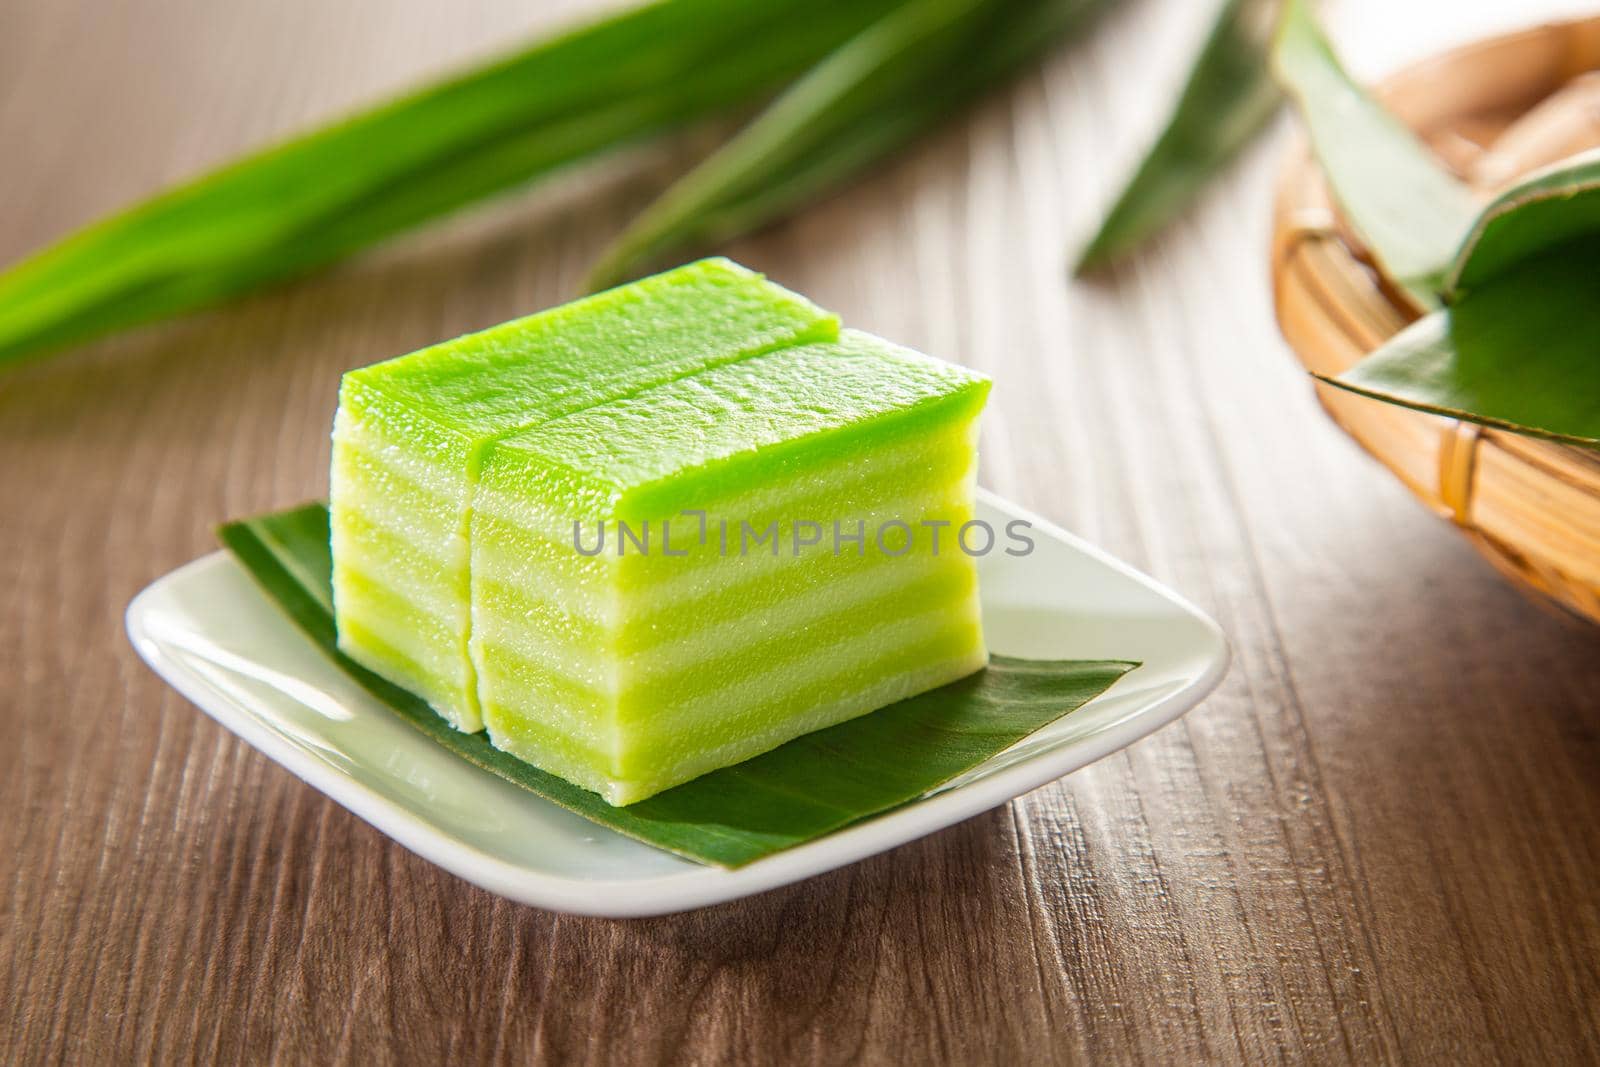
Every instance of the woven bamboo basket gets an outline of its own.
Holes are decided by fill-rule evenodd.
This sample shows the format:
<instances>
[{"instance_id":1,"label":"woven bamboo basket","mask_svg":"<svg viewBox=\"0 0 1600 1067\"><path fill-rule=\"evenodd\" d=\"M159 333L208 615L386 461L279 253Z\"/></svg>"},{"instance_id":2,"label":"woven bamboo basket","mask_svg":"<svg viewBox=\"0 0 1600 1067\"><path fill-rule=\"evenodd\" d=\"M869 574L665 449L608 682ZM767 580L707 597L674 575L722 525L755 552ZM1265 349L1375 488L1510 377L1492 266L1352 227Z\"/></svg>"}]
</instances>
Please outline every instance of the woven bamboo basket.
<instances>
[{"instance_id":1,"label":"woven bamboo basket","mask_svg":"<svg viewBox=\"0 0 1600 1067\"><path fill-rule=\"evenodd\" d=\"M1600 453L1411 411L1317 383L1319 399L1331 416L1435 512L1455 523L1488 559L1521 586L1600 623ZM1543 26L1475 43L1410 67L1378 86L1387 104L1486 196L1521 173L1600 143L1600 36L1600 17ZM1381 275L1333 207L1321 174L1303 146L1293 153L1281 179L1275 208L1272 259L1275 303L1281 332L1307 368L1327 375L1345 369L1414 319L1419 311Z\"/></svg>"}]
</instances>

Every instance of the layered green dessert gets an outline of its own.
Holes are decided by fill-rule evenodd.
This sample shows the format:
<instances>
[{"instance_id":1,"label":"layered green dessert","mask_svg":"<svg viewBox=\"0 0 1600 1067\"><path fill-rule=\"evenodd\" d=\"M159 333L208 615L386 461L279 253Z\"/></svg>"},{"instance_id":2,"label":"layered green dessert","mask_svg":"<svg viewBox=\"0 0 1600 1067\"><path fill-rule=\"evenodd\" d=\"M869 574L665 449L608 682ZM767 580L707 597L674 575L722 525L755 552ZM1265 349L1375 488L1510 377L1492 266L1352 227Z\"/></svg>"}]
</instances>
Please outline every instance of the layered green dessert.
<instances>
[{"instance_id":1,"label":"layered green dessert","mask_svg":"<svg viewBox=\"0 0 1600 1067\"><path fill-rule=\"evenodd\" d=\"M852 330L804 300L726 261L707 261L346 376L335 433L332 510L335 603L341 649L374 671L421 695L461 730L486 727L495 746L624 805L822 728L960 678L985 664L974 562L957 540L972 514L976 424L989 388L983 377Z\"/></svg>"},{"instance_id":2,"label":"layered green dessert","mask_svg":"<svg viewBox=\"0 0 1600 1067\"><path fill-rule=\"evenodd\" d=\"M791 347L708 370L502 438L485 452L471 523L472 650L484 719L494 745L623 804L975 671L986 661L973 560L957 545L957 530L972 519L976 424L989 384L977 375L861 333L846 330L838 341Z\"/></svg>"},{"instance_id":3,"label":"layered green dessert","mask_svg":"<svg viewBox=\"0 0 1600 1067\"><path fill-rule=\"evenodd\" d=\"M341 650L367 668L424 698L460 730L482 730L469 648L468 520L481 452L498 437L703 370L788 345L837 337L838 320L802 298L725 259L706 260L383 363L346 373L334 429L330 492L334 595Z\"/></svg>"}]
</instances>

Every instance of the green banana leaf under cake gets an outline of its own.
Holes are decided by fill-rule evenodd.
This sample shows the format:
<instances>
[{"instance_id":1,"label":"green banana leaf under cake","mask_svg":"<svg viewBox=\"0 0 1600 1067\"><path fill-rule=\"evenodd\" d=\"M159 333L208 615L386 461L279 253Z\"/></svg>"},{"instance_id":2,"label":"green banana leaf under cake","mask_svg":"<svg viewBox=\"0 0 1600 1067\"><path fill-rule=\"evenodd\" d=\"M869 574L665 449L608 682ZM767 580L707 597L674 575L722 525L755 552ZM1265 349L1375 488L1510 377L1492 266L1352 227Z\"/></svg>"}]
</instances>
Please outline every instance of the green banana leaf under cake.
<instances>
[{"instance_id":1,"label":"green banana leaf under cake","mask_svg":"<svg viewBox=\"0 0 1600 1067\"><path fill-rule=\"evenodd\" d=\"M982 377L852 330L796 296L729 262L712 259L346 376L335 431L332 508L335 601L341 649L376 672L420 694L461 730L487 729L494 745L622 805L973 672L986 662L973 561L956 537L972 515L976 424L989 387Z\"/></svg>"}]
</instances>

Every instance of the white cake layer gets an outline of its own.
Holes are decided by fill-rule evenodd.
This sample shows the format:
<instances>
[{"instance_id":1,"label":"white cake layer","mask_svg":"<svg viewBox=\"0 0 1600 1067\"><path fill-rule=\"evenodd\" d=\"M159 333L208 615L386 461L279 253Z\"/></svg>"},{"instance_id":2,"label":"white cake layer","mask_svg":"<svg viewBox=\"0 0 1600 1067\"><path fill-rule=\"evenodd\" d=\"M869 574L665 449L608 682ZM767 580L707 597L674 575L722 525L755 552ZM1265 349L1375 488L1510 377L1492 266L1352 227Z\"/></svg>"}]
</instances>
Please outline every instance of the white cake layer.
<instances>
[{"instance_id":1,"label":"white cake layer","mask_svg":"<svg viewBox=\"0 0 1600 1067\"><path fill-rule=\"evenodd\" d=\"M615 722L624 721L635 740L646 737L668 740L682 733L684 744L696 744L695 731L700 726L739 730L771 713L772 704L809 687L825 686L843 672L869 672L873 664L934 634L978 627L976 593L924 607L918 614L888 618L859 630L807 635L778 649L762 663L715 664L672 685L649 686L621 695L596 693L576 679L501 648L486 650L479 664L480 694L487 714L491 707L534 718L545 726L575 737L599 737Z\"/></svg>"},{"instance_id":2,"label":"white cake layer","mask_svg":"<svg viewBox=\"0 0 1600 1067\"><path fill-rule=\"evenodd\" d=\"M742 761L806 733L842 722L972 673L986 662L986 651L970 635L977 623L975 605L971 614L933 628L909 622L892 625L866 637L867 650L840 647L810 661L799 678L776 673L698 699L698 723L715 723L719 732L736 731L726 743L705 748L692 722L664 721L648 735L652 762L667 751L669 769L645 776L633 775L626 756L617 752L614 738L592 720L552 706L539 706L536 718L519 711L508 723L492 698L485 708L496 746L599 793L613 804L625 804L717 768ZM897 660L897 669L883 673L888 657ZM594 767L610 767L610 776L599 778Z\"/></svg>"},{"instance_id":3,"label":"white cake layer","mask_svg":"<svg viewBox=\"0 0 1600 1067\"><path fill-rule=\"evenodd\" d=\"M527 611L496 610L497 604L511 604L523 598L518 590L479 583L474 616L474 655L493 649L567 676L599 696L620 694L625 679L628 686L666 684L685 671L708 669L730 649L753 645L774 634L800 635L823 620L843 620L848 613L934 588L963 588L972 584L970 562L953 556L928 556L873 561L870 567L842 581L797 581L798 591L773 604L767 596L752 597L753 607L735 614L702 618L690 604L667 634L651 645L622 652L543 626L531 625ZM796 561L794 570L808 569L808 561Z\"/></svg>"},{"instance_id":4,"label":"white cake layer","mask_svg":"<svg viewBox=\"0 0 1600 1067\"><path fill-rule=\"evenodd\" d=\"M896 519L914 526L925 518L970 516L972 469L958 474L907 476L864 487L841 504L846 513L824 514L814 494L796 497L792 509L780 503L759 514L734 506L713 515L728 522L728 555L721 555L716 530L708 534L708 551L697 558L672 558L661 555L594 557L580 578L567 563L549 561L547 551L574 556L570 540L563 546L540 547L535 533L483 512L474 517L478 532L473 562L478 580L529 592L530 606L541 605L572 618L578 631L585 622L597 637L613 633L626 622L649 626L657 616L681 612L740 583L752 596L759 592L758 582L792 567L798 560L793 548L793 519L806 518L822 525L822 544L803 547L797 557L802 562L833 555L833 521L837 518L846 534L861 528L866 534L865 556L883 558L873 542L875 532ZM746 554L740 555L740 521L764 532L776 520L782 542L775 553L750 539ZM942 548L953 548L954 530L946 528L941 536ZM900 532L892 529L885 535L891 549L898 549ZM844 543L839 558L856 558L854 547ZM931 547L931 534L921 531L918 544ZM617 589L626 589L626 603L618 598ZM583 543L593 547L592 532Z\"/></svg>"}]
</instances>

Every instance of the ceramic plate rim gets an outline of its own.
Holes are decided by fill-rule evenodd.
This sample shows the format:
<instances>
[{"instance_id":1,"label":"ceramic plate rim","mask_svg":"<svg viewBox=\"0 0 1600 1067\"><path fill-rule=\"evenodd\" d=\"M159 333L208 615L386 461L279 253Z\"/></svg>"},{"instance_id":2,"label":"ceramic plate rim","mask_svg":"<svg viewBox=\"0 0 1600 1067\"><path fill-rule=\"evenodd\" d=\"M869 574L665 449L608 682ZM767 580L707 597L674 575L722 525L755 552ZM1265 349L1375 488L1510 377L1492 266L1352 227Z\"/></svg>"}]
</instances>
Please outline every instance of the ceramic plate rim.
<instances>
[{"instance_id":1,"label":"ceramic plate rim","mask_svg":"<svg viewBox=\"0 0 1600 1067\"><path fill-rule=\"evenodd\" d=\"M130 600L124 619L133 647L154 672L205 713L273 761L411 851L477 886L521 903L565 913L620 918L667 914L721 903L770 890L830 871L924 836L995 807L1116 752L1177 719L1209 694L1225 675L1232 654L1220 626L1181 595L1080 538L986 490L978 490L979 501L1016 518L1163 598L1201 626L1208 643L1206 669L1189 683L1086 738L1043 751L980 777L823 837L731 870L717 867L624 881L582 880L531 870L477 849L297 745L266 723L237 697L224 692L168 654L149 626L149 606L165 586L225 562L238 566L226 552L211 552L156 579ZM433 744L419 733L419 743Z\"/></svg>"}]
</instances>

